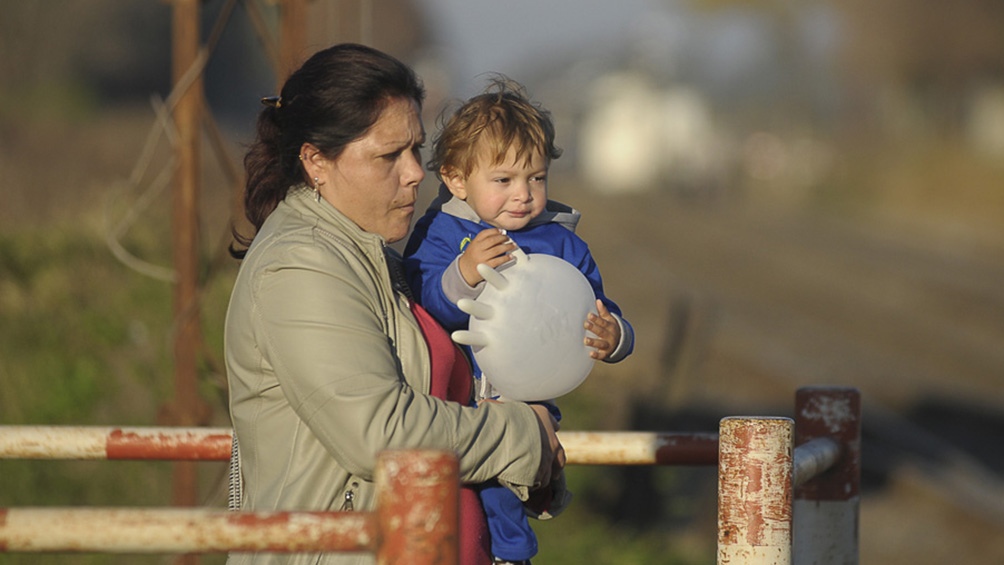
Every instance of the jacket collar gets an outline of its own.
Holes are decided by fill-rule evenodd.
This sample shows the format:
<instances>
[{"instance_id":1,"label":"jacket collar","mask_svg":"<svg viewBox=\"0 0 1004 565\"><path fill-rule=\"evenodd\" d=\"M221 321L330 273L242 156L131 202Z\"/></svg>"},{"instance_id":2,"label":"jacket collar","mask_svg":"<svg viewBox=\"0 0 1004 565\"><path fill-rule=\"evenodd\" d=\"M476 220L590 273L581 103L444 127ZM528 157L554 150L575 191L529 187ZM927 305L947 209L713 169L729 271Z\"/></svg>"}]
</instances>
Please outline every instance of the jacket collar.
<instances>
[{"instance_id":1,"label":"jacket collar","mask_svg":"<svg viewBox=\"0 0 1004 565\"><path fill-rule=\"evenodd\" d=\"M290 188L285 199L287 204L306 219L313 217L318 227L345 234L354 240L383 247L385 242L382 236L364 230L324 199L319 199L315 191L303 183Z\"/></svg>"},{"instance_id":2,"label":"jacket collar","mask_svg":"<svg viewBox=\"0 0 1004 565\"><path fill-rule=\"evenodd\" d=\"M285 204L306 221L313 224L317 228L338 237L347 239L360 249L370 260L375 265L386 264L386 258L385 253L390 249L382 236L364 230L336 208L324 199L318 199L317 193L310 187L304 184L300 184L290 188L284 200Z\"/></svg>"}]
</instances>

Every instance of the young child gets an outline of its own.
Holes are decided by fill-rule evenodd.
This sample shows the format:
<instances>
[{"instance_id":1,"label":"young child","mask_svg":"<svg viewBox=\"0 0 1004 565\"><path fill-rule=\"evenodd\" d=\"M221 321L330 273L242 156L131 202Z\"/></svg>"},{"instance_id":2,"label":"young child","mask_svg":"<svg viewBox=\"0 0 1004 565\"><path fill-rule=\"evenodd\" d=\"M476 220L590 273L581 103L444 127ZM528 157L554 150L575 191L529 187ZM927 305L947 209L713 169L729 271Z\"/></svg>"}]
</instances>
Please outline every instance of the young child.
<instances>
[{"instance_id":1,"label":"young child","mask_svg":"<svg viewBox=\"0 0 1004 565\"><path fill-rule=\"evenodd\" d=\"M460 106L446 122L433 145L433 155L427 167L443 181L438 195L415 228L405 250L405 267L409 283L419 303L449 331L467 328L468 316L455 305L460 298L476 299L486 284L475 267L482 262L495 269L511 260L509 255L517 246L527 253L544 253L559 257L580 269L590 283L597 298L598 315L590 314L583 326L596 336L584 339L594 359L610 362L620 361L633 351L634 332L616 304L604 295L600 274L585 242L573 233L580 216L579 211L547 199L547 174L551 160L559 157L562 151L554 145L555 131L549 113L530 101L521 85L502 76L492 78L487 90ZM528 522L524 505L510 490L495 483L481 489L496 563L528 563L537 550L537 539ZM496 398L486 378L475 365L479 402ZM549 405L556 418L561 418L555 407Z\"/></svg>"}]
</instances>

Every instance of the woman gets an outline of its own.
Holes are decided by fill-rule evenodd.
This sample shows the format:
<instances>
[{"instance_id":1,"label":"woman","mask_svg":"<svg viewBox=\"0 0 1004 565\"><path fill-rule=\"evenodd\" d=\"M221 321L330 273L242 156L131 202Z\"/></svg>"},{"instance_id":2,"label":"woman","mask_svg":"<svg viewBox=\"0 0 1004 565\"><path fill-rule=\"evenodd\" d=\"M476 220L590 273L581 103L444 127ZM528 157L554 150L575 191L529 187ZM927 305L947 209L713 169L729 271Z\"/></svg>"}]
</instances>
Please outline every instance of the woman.
<instances>
[{"instance_id":1,"label":"woman","mask_svg":"<svg viewBox=\"0 0 1004 565\"><path fill-rule=\"evenodd\" d=\"M564 466L564 453L554 434L557 425L544 408L515 403L469 408L471 370L447 335L409 297L400 273L399 258L386 246L408 235L418 186L424 175L419 152L425 136L420 117L424 91L413 71L392 57L364 46L345 44L318 52L288 79L278 97L268 99L258 121L257 138L247 154L246 214L256 231L252 239L235 233L241 248L231 250L242 262L228 309L225 337L231 416L240 451L243 511L373 509L373 474L377 453L386 448L442 448L458 453L462 482L474 484L497 478L526 500L529 489L549 483L551 472ZM461 493L461 562L489 563L483 514L472 491ZM367 563L368 555L233 554L230 563Z\"/></svg>"}]
</instances>

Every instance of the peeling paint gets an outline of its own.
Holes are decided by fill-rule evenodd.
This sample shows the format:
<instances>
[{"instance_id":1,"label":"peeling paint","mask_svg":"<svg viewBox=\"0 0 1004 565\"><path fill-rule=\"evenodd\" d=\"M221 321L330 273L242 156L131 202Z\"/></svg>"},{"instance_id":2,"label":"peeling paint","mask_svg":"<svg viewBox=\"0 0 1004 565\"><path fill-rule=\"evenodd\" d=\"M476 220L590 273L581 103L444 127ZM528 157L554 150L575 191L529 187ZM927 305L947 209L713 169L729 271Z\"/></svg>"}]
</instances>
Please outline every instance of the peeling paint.
<instances>
[{"instance_id":1,"label":"peeling paint","mask_svg":"<svg viewBox=\"0 0 1004 565\"><path fill-rule=\"evenodd\" d=\"M759 555L784 554L784 548L791 546L791 454L793 422L786 418L724 418L720 426L720 434L718 512L719 536L719 563L783 563L787 561L761 560Z\"/></svg>"},{"instance_id":2,"label":"peeling paint","mask_svg":"<svg viewBox=\"0 0 1004 565\"><path fill-rule=\"evenodd\" d=\"M852 409L850 400L845 397L821 396L815 396L803 407L800 413L804 419L821 421L830 433L837 433L844 427L846 423L855 419L856 415Z\"/></svg>"}]
</instances>

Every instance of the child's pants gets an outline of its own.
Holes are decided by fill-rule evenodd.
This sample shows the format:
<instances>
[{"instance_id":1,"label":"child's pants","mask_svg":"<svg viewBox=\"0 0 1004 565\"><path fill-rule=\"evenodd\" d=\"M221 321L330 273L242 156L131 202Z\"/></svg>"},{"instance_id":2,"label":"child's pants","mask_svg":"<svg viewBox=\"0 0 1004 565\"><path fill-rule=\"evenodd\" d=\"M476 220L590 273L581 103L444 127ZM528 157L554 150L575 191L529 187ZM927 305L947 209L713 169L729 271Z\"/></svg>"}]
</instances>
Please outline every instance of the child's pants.
<instances>
[{"instance_id":1,"label":"child's pants","mask_svg":"<svg viewBox=\"0 0 1004 565\"><path fill-rule=\"evenodd\" d=\"M538 545L536 536L530 525L522 503L512 491L495 481L490 481L482 486L479 493L487 518L488 527L491 537L491 548L493 556L509 561L528 560L537 553Z\"/></svg>"}]
</instances>

